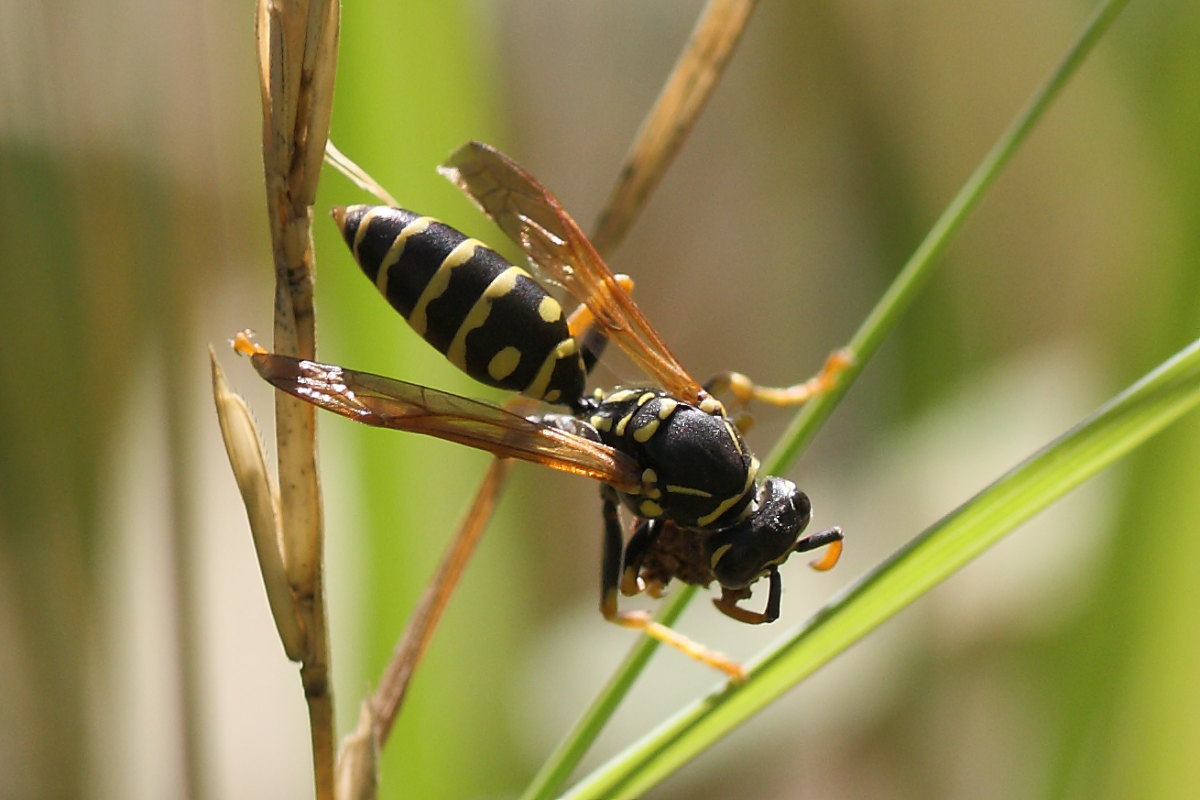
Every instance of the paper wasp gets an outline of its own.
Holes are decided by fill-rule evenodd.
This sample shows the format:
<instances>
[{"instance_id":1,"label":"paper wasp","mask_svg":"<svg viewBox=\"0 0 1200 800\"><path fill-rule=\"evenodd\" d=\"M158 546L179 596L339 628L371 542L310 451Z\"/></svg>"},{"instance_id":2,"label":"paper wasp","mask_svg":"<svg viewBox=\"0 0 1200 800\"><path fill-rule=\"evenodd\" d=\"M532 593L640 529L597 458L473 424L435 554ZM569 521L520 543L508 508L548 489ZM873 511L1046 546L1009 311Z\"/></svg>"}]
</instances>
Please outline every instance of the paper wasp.
<instances>
[{"instance_id":1,"label":"paper wasp","mask_svg":"<svg viewBox=\"0 0 1200 800\"><path fill-rule=\"evenodd\" d=\"M777 404L799 403L830 386L849 356L836 352L816 378L785 390L757 387L735 372L719 377L706 389L686 372L578 227L552 194L521 166L489 146L473 142L456 151L440 171L459 186L520 248L547 280L562 286L582 305L570 317L531 275L477 241L436 220L397 208L360 205L334 209L333 216L362 270L411 327L463 371L483 383L570 408L570 412L524 417L500 407L390 378L268 353L239 336L236 347L250 356L259 373L278 388L315 405L370 425L416 432L601 480L604 529L600 608L606 619L649 633L738 678L739 666L650 621L644 612L618 611L617 592L659 595L671 579L707 586L715 580L723 591L713 604L730 617L753 625L777 619L782 585L778 568L791 554L833 545L817 567L831 568L840 553L842 534L837 527L802 537L811 516L811 502L790 480L759 475L759 462L745 445L736 423L710 389L728 388L739 405L756 398ZM608 340L614 341L653 380L654 385L585 393L585 380ZM760 577L769 579L768 599L762 612L740 607ZM619 513L621 504L635 517L632 533L625 545Z\"/></svg>"}]
</instances>

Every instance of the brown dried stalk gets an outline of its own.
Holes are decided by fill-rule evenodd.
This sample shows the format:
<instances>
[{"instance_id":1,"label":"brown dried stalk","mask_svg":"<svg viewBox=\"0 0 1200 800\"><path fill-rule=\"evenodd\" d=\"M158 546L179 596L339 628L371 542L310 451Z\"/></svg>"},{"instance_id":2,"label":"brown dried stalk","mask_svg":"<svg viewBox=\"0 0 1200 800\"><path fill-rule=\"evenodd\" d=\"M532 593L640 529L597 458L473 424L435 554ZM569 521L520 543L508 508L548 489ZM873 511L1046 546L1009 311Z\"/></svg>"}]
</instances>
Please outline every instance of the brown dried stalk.
<instances>
[{"instance_id":1,"label":"brown dried stalk","mask_svg":"<svg viewBox=\"0 0 1200 800\"><path fill-rule=\"evenodd\" d=\"M263 158L268 211L276 277L274 351L306 358L316 357L312 293L314 265L311 230L311 214L330 121L340 10L337 0L260 0L257 9L257 37L263 113ZM334 730L322 564L323 526L315 452L314 408L279 393L276 397L276 431L280 493L281 545L284 565L306 639L301 665L301 677L309 710L316 798L333 798Z\"/></svg>"},{"instance_id":2,"label":"brown dried stalk","mask_svg":"<svg viewBox=\"0 0 1200 800\"><path fill-rule=\"evenodd\" d=\"M724 72L734 49L756 5L756 0L710 0L701 13L685 47L635 138L591 238L600 254L610 254L620 243L679 151Z\"/></svg>"}]
</instances>

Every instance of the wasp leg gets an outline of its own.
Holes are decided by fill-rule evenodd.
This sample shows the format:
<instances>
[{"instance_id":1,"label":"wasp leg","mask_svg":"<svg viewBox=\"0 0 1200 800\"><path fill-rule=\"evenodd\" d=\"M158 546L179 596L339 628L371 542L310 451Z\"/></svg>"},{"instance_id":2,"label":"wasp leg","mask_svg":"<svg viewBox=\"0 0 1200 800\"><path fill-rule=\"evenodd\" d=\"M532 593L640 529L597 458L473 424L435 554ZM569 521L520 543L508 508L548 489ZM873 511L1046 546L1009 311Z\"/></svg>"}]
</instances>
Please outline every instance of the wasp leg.
<instances>
[{"instance_id":1,"label":"wasp leg","mask_svg":"<svg viewBox=\"0 0 1200 800\"><path fill-rule=\"evenodd\" d=\"M828 391L836 385L840 375L854 363L853 353L843 348L833 352L827 359L820 372L806 381L787 387L768 387L755 385L746 375L736 372L723 373L712 379L705 387L712 394L728 391L733 397L730 410L740 409L754 399L778 406L799 405Z\"/></svg>"},{"instance_id":2,"label":"wasp leg","mask_svg":"<svg viewBox=\"0 0 1200 800\"><path fill-rule=\"evenodd\" d=\"M735 683L745 681L746 673L740 665L721 654L711 651L688 638L655 621L644 611L618 611L618 592L621 570L622 534L618 511L618 499L616 490L605 484L601 491L603 501L604 539L602 565L600 610L605 619L621 626L642 631L646 634L696 660L722 671Z\"/></svg>"},{"instance_id":3,"label":"wasp leg","mask_svg":"<svg viewBox=\"0 0 1200 800\"><path fill-rule=\"evenodd\" d=\"M244 356L253 356L259 354L267 354L266 349L254 341L254 333L247 329L238 332L231 342L233 349Z\"/></svg>"},{"instance_id":4,"label":"wasp leg","mask_svg":"<svg viewBox=\"0 0 1200 800\"><path fill-rule=\"evenodd\" d=\"M604 532L601 569L601 612L606 619L613 620L617 617L617 593L620 582L623 544L616 491L606 484L601 487Z\"/></svg>"},{"instance_id":5,"label":"wasp leg","mask_svg":"<svg viewBox=\"0 0 1200 800\"><path fill-rule=\"evenodd\" d=\"M642 564L647 553L657 540L662 527L661 520L640 519L637 524L629 540L624 549L623 564L620 582L620 591L627 596L632 596L646 589L644 582L639 576ZM661 596L661 590L655 596Z\"/></svg>"},{"instance_id":6,"label":"wasp leg","mask_svg":"<svg viewBox=\"0 0 1200 800\"><path fill-rule=\"evenodd\" d=\"M778 619L780 613L781 591L781 578L777 568L773 566L768 570L769 590L767 605L763 612L755 612L738 606L739 602L750 597L751 591L748 586L737 589L723 588L721 597L713 600L714 605L723 613L736 620L749 624L769 623ZM820 558L810 562L811 568L824 572L837 564L843 550L843 534L840 528L836 527L812 534L800 540L793 549L797 552L805 552L828 546L828 551Z\"/></svg>"},{"instance_id":7,"label":"wasp leg","mask_svg":"<svg viewBox=\"0 0 1200 800\"><path fill-rule=\"evenodd\" d=\"M793 549L797 552L807 552L821 547L828 546L827 552L821 557L810 562L812 568L819 571L827 571L837 564L843 551L843 534L840 528L835 527L830 529L809 535L800 540Z\"/></svg>"},{"instance_id":8,"label":"wasp leg","mask_svg":"<svg viewBox=\"0 0 1200 800\"><path fill-rule=\"evenodd\" d=\"M782 581L777 568L773 566L768 569L769 592L767 604L763 612L756 612L740 607L739 602L750 597L751 591L749 587L734 589L723 587L721 597L712 599L714 606L723 613L735 620L754 625L773 622L779 618L782 588Z\"/></svg>"}]
</instances>

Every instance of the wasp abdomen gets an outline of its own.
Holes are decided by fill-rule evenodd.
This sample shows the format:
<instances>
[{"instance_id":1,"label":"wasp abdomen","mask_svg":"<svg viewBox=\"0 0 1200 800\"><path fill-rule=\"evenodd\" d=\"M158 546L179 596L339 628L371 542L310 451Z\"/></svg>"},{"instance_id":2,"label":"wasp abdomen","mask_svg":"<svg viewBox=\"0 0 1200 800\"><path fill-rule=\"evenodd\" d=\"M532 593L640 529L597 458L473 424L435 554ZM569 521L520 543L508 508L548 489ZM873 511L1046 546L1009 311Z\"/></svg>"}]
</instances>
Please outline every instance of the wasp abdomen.
<instances>
[{"instance_id":1,"label":"wasp abdomen","mask_svg":"<svg viewBox=\"0 0 1200 800\"><path fill-rule=\"evenodd\" d=\"M334 209L333 215L360 267L389 302L421 336L467 374L482 383L551 402L573 403L583 394L586 373L579 347L570 333L561 306L524 270L515 266L482 243L433 218L402 209L379 206L357 205Z\"/></svg>"}]
</instances>

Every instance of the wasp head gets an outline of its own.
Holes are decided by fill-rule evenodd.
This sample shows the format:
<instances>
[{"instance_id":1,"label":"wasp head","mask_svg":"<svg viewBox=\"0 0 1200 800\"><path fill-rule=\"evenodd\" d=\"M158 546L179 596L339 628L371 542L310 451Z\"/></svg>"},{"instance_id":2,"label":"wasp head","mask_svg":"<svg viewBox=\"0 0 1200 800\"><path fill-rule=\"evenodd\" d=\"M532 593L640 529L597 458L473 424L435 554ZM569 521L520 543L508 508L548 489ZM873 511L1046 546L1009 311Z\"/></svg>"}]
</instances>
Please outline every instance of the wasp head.
<instances>
[{"instance_id":1,"label":"wasp head","mask_svg":"<svg viewBox=\"0 0 1200 800\"><path fill-rule=\"evenodd\" d=\"M812 508L808 497L791 482L777 477L769 477L759 489L754 509L739 521L713 534L707 541L713 575L723 588L740 589L752 583L768 569L782 563L795 550L801 534L811 519Z\"/></svg>"}]
</instances>

